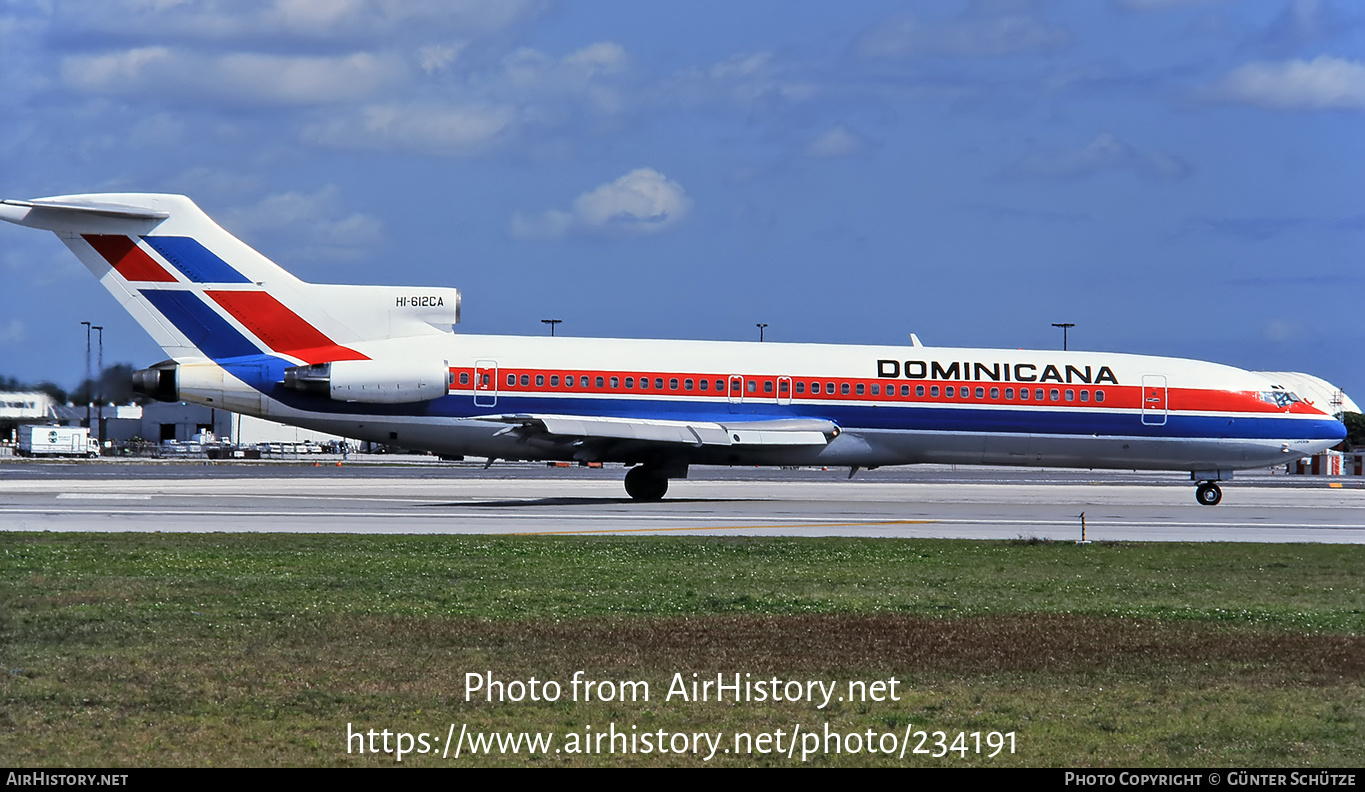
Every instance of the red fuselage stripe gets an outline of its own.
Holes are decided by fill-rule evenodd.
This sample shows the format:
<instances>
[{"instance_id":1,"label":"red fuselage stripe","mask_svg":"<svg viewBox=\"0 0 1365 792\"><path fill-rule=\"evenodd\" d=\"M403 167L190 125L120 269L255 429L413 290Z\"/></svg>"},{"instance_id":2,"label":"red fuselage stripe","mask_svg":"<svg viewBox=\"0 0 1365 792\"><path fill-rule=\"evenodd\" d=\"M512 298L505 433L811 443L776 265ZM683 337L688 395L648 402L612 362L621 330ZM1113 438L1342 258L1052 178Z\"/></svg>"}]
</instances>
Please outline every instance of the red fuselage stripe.
<instances>
[{"instance_id":1,"label":"red fuselage stripe","mask_svg":"<svg viewBox=\"0 0 1365 792\"><path fill-rule=\"evenodd\" d=\"M743 402L795 402L854 402L913 403L1120 410L1140 410L1144 394L1142 386L1044 383L1011 384L950 381L907 381L903 379L677 373L629 371L505 368L477 370L498 378L496 382L476 389L477 376L474 368L452 368L455 382L452 393L494 392L510 395L545 395L594 394L643 397L667 396L726 401L731 397L727 386L733 375L743 379ZM1261 400L1256 393L1192 388L1168 388L1165 394L1165 411L1318 415L1316 410L1299 402L1282 409ZM640 388L642 378L649 378L649 388ZM626 388L626 378L634 379L634 388ZM819 383L820 393L811 392L812 383ZM1024 389L1029 390L1029 399L1018 398ZM708 390L699 389L703 379L708 383ZM909 387L907 395L901 395L901 386ZM552 385L551 377L558 377L559 385ZM917 386L924 387L924 395L918 395ZM804 386L801 393L795 390L798 383ZM656 387L655 380L662 380L663 387ZM777 390L786 383L788 391ZM955 396L946 395L951 386ZM692 379L692 389L684 387ZM521 376L529 378L523 386ZM572 376L572 385L564 384ZM589 384L580 384L584 376Z\"/></svg>"}]
</instances>

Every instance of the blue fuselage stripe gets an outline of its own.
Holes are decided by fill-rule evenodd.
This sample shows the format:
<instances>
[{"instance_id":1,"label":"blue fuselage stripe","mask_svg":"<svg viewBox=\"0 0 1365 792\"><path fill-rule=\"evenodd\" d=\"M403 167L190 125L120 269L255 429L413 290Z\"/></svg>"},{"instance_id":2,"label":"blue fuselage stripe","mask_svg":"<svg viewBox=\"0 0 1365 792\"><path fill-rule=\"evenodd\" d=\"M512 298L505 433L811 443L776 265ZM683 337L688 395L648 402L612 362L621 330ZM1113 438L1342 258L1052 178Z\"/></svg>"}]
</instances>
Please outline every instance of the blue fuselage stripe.
<instances>
[{"instance_id":1,"label":"blue fuselage stripe","mask_svg":"<svg viewBox=\"0 0 1365 792\"><path fill-rule=\"evenodd\" d=\"M1329 418L1318 419L1276 416L1254 417L1169 413L1165 425L1144 425L1139 414L1081 409L983 409L961 406L931 408L904 404L877 406L862 405L745 403L662 401L635 399L588 399L569 396L541 397L499 394L494 406L476 406L469 394L454 395L423 403L391 405L343 403L267 385L267 395L299 409L342 415L374 415L460 418L517 413L598 416L621 418L731 422L803 417L828 419L847 429L980 433L1085 435L1166 438L1307 439L1339 439L1345 435L1342 423Z\"/></svg>"}]
</instances>

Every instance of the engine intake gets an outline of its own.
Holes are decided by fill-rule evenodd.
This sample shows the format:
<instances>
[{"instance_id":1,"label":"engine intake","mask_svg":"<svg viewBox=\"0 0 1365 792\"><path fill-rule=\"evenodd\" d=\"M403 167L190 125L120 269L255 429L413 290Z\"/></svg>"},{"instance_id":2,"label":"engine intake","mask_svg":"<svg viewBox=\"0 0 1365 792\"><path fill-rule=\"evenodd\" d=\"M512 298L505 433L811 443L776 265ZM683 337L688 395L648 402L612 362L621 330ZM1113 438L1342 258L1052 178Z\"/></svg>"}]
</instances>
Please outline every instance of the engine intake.
<instances>
[{"instance_id":1,"label":"engine intake","mask_svg":"<svg viewBox=\"0 0 1365 792\"><path fill-rule=\"evenodd\" d=\"M167 360L147 368L136 371L132 374L133 391L159 401L171 402L179 401L179 395L177 371L178 365L175 361Z\"/></svg>"}]
</instances>

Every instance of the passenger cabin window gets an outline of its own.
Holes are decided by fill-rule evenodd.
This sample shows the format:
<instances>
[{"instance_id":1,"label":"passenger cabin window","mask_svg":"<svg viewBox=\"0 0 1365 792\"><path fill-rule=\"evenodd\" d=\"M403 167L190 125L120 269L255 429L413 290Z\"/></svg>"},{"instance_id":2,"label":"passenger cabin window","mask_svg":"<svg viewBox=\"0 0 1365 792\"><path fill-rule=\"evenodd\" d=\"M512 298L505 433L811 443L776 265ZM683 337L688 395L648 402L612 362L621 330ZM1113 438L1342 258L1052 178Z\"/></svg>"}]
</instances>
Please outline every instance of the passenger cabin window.
<instances>
[{"instance_id":1,"label":"passenger cabin window","mask_svg":"<svg viewBox=\"0 0 1365 792\"><path fill-rule=\"evenodd\" d=\"M725 381L721 379L715 379L715 390L722 393L726 391Z\"/></svg>"},{"instance_id":2,"label":"passenger cabin window","mask_svg":"<svg viewBox=\"0 0 1365 792\"><path fill-rule=\"evenodd\" d=\"M580 387L584 388L588 388L590 385L590 380L588 376L584 375L579 377L579 381Z\"/></svg>"},{"instance_id":3,"label":"passenger cabin window","mask_svg":"<svg viewBox=\"0 0 1365 792\"><path fill-rule=\"evenodd\" d=\"M1097 390L1095 393L1095 402L1103 402L1105 399L1105 392L1102 390Z\"/></svg>"},{"instance_id":4,"label":"passenger cabin window","mask_svg":"<svg viewBox=\"0 0 1365 792\"><path fill-rule=\"evenodd\" d=\"M978 399L984 398L984 387L977 387L975 390L975 394Z\"/></svg>"},{"instance_id":5,"label":"passenger cabin window","mask_svg":"<svg viewBox=\"0 0 1365 792\"><path fill-rule=\"evenodd\" d=\"M795 392L798 394L804 394L805 390L805 383L799 381L795 383Z\"/></svg>"},{"instance_id":6,"label":"passenger cabin window","mask_svg":"<svg viewBox=\"0 0 1365 792\"><path fill-rule=\"evenodd\" d=\"M635 381L634 377L626 377L624 381L626 389L634 389Z\"/></svg>"},{"instance_id":7,"label":"passenger cabin window","mask_svg":"<svg viewBox=\"0 0 1365 792\"><path fill-rule=\"evenodd\" d=\"M516 377L514 374L507 374L507 386L515 386Z\"/></svg>"},{"instance_id":8,"label":"passenger cabin window","mask_svg":"<svg viewBox=\"0 0 1365 792\"><path fill-rule=\"evenodd\" d=\"M925 389L923 385L917 385L915 389L917 397L923 397L925 394ZM902 394L905 395L905 392L909 387L904 385L902 387Z\"/></svg>"},{"instance_id":9,"label":"passenger cabin window","mask_svg":"<svg viewBox=\"0 0 1365 792\"><path fill-rule=\"evenodd\" d=\"M992 386L990 395L992 399L999 399L999 388L993 387Z\"/></svg>"},{"instance_id":10,"label":"passenger cabin window","mask_svg":"<svg viewBox=\"0 0 1365 792\"><path fill-rule=\"evenodd\" d=\"M550 381L551 387L558 387L560 384L560 377L557 375L551 375Z\"/></svg>"},{"instance_id":11,"label":"passenger cabin window","mask_svg":"<svg viewBox=\"0 0 1365 792\"><path fill-rule=\"evenodd\" d=\"M678 378L669 378L669 390L678 390Z\"/></svg>"},{"instance_id":12,"label":"passenger cabin window","mask_svg":"<svg viewBox=\"0 0 1365 792\"><path fill-rule=\"evenodd\" d=\"M1089 402L1090 393L1088 390L1080 390L1080 402Z\"/></svg>"},{"instance_id":13,"label":"passenger cabin window","mask_svg":"<svg viewBox=\"0 0 1365 792\"><path fill-rule=\"evenodd\" d=\"M620 381L618 377L614 376L610 378L610 387L613 389L618 389L620 386Z\"/></svg>"},{"instance_id":14,"label":"passenger cabin window","mask_svg":"<svg viewBox=\"0 0 1365 792\"><path fill-rule=\"evenodd\" d=\"M858 395L863 395L864 393L865 387L863 383L858 383L855 390Z\"/></svg>"},{"instance_id":15,"label":"passenger cabin window","mask_svg":"<svg viewBox=\"0 0 1365 792\"><path fill-rule=\"evenodd\" d=\"M535 383L537 387L542 387L545 383L545 379L544 375L537 374L535 378Z\"/></svg>"},{"instance_id":16,"label":"passenger cabin window","mask_svg":"<svg viewBox=\"0 0 1365 792\"><path fill-rule=\"evenodd\" d=\"M1020 392L1020 399L1025 401L1030 399L1030 393L1029 389L1025 388L1021 388L1019 394Z\"/></svg>"},{"instance_id":17,"label":"passenger cabin window","mask_svg":"<svg viewBox=\"0 0 1365 792\"><path fill-rule=\"evenodd\" d=\"M757 393L757 382L751 378L747 383L747 391L750 393Z\"/></svg>"},{"instance_id":18,"label":"passenger cabin window","mask_svg":"<svg viewBox=\"0 0 1365 792\"><path fill-rule=\"evenodd\" d=\"M763 387L764 393L769 394L773 393L773 385L772 381L764 380Z\"/></svg>"},{"instance_id":19,"label":"passenger cabin window","mask_svg":"<svg viewBox=\"0 0 1365 792\"><path fill-rule=\"evenodd\" d=\"M462 372L460 375L460 384L465 385L469 383L469 374L466 372Z\"/></svg>"},{"instance_id":20,"label":"passenger cabin window","mask_svg":"<svg viewBox=\"0 0 1365 792\"><path fill-rule=\"evenodd\" d=\"M657 378L657 376L654 380L654 385L655 389L660 390L664 389L664 382L663 378Z\"/></svg>"},{"instance_id":21,"label":"passenger cabin window","mask_svg":"<svg viewBox=\"0 0 1365 792\"><path fill-rule=\"evenodd\" d=\"M1075 400L1075 391L1072 389L1066 389L1064 397L1066 401L1070 402Z\"/></svg>"},{"instance_id":22,"label":"passenger cabin window","mask_svg":"<svg viewBox=\"0 0 1365 792\"><path fill-rule=\"evenodd\" d=\"M1057 401L1059 398L1059 390L1055 388L1049 390L1049 400L1053 401Z\"/></svg>"},{"instance_id":23,"label":"passenger cabin window","mask_svg":"<svg viewBox=\"0 0 1365 792\"><path fill-rule=\"evenodd\" d=\"M700 391L707 391L709 387L709 381L703 378L698 381Z\"/></svg>"},{"instance_id":24,"label":"passenger cabin window","mask_svg":"<svg viewBox=\"0 0 1365 792\"><path fill-rule=\"evenodd\" d=\"M1034 389L1034 394L1035 400L1041 401L1044 400L1044 390L1040 388Z\"/></svg>"},{"instance_id":25,"label":"passenger cabin window","mask_svg":"<svg viewBox=\"0 0 1365 792\"><path fill-rule=\"evenodd\" d=\"M684 390L690 391L693 390L694 384L694 380L688 378L684 380L683 384L684 386Z\"/></svg>"},{"instance_id":26,"label":"passenger cabin window","mask_svg":"<svg viewBox=\"0 0 1365 792\"><path fill-rule=\"evenodd\" d=\"M940 395L940 390L938 386L931 386L930 391L930 395L935 398Z\"/></svg>"},{"instance_id":27,"label":"passenger cabin window","mask_svg":"<svg viewBox=\"0 0 1365 792\"><path fill-rule=\"evenodd\" d=\"M821 387L820 383L816 382L811 382L811 394L817 394L821 393Z\"/></svg>"},{"instance_id":28,"label":"passenger cabin window","mask_svg":"<svg viewBox=\"0 0 1365 792\"><path fill-rule=\"evenodd\" d=\"M841 383L840 390L841 394L845 395L849 394L850 390L849 383L845 382L846 383Z\"/></svg>"},{"instance_id":29,"label":"passenger cabin window","mask_svg":"<svg viewBox=\"0 0 1365 792\"><path fill-rule=\"evenodd\" d=\"M597 376L595 379L595 385L598 389L604 387L604 378L601 376Z\"/></svg>"}]
</instances>

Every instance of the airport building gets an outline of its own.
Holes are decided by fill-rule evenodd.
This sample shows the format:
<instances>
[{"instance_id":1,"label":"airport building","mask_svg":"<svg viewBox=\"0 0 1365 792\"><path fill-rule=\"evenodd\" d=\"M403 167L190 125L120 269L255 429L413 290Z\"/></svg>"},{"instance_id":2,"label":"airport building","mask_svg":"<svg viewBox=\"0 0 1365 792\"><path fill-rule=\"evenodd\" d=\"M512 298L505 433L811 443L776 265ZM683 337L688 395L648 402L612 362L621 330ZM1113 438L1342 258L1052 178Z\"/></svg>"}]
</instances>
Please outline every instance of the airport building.
<instances>
[{"instance_id":1,"label":"airport building","mask_svg":"<svg viewBox=\"0 0 1365 792\"><path fill-rule=\"evenodd\" d=\"M117 445L143 441L156 444L193 442L207 434L230 444L248 446L263 444L308 444L321 445L343 440L337 436L281 424L263 419L183 402L157 402L146 405L57 405L46 393L0 393L0 442L16 443L18 426L27 424L90 425L92 435Z\"/></svg>"}]
</instances>

